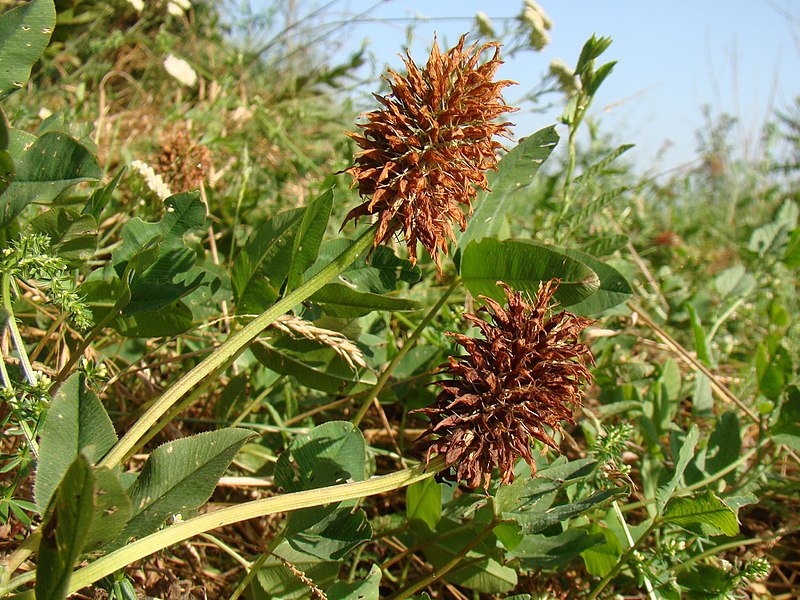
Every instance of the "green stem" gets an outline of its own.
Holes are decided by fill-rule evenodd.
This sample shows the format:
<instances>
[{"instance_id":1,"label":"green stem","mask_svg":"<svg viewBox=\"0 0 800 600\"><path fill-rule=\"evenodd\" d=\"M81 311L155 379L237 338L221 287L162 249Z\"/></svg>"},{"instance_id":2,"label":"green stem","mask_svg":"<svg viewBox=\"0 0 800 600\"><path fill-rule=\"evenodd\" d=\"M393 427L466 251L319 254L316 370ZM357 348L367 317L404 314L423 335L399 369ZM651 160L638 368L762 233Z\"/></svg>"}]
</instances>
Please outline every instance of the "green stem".
<instances>
[{"instance_id":1,"label":"green stem","mask_svg":"<svg viewBox=\"0 0 800 600\"><path fill-rule=\"evenodd\" d=\"M739 539L716 546L680 562L674 569L673 573L678 573L687 569L697 562L704 560L705 558L719 554L726 550L739 548L739 547L762 543L766 540L759 538L751 538L743 540Z\"/></svg>"},{"instance_id":2,"label":"green stem","mask_svg":"<svg viewBox=\"0 0 800 600\"><path fill-rule=\"evenodd\" d=\"M650 533L654 530L659 523L655 518L648 528L628 550L620 557L615 565L611 570L598 584L592 591L586 600L593 600L597 598L602 591L617 575L635 553L640 543L648 537Z\"/></svg>"},{"instance_id":3,"label":"green stem","mask_svg":"<svg viewBox=\"0 0 800 600\"><path fill-rule=\"evenodd\" d=\"M271 554L264 552L254 561L250 568L234 590L229 600L238 600L241 595L255 578L257 574L258 570L260 570Z\"/></svg>"},{"instance_id":4,"label":"green stem","mask_svg":"<svg viewBox=\"0 0 800 600\"><path fill-rule=\"evenodd\" d=\"M20 359L20 364L23 372L30 386L36 386L36 377L25 348L24 343L16 323L11 300L11 275L7 272L3 274L2 285L3 305L7 313L7 323L12 339L13 344L16 349Z\"/></svg>"},{"instance_id":5,"label":"green stem","mask_svg":"<svg viewBox=\"0 0 800 600\"><path fill-rule=\"evenodd\" d=\"M435 457L427 467L421 464L401 471L359 482L279 495L224 508L171 525L160 531L133 542L105 556L74 572L69 585L69 593L73 593L82 588L95 582L121 568L169 546L214 529L250 519L283 512L365 497L398 489L432 476L445 467L444 457ZM0 595L14 588L0 589Z\"/></svg>"},{"instance_id":6,"label":"green stem","mask_svg":"<svg viewBox=\"0 0 800 600\"><path fill-rule=\"evenodd\" d=\"M432 583L437 579L445 575L461 563L468 553L479 545L493 530L498 523L497 521L492 521L480 534L476 536L460 551L449 561L438 569L434 569L431 573L413 583L393 596L392 595L391 600L404 600L423 589Z\"/></svg>"},{"instance_id":7,"label":"green stem","mask_svg":"<svg viewBox=\"0 0 800 600\"><path fill-rule=\"evenodd\" d=\"M323 287L346 269L372 245L377 225L373 225L358 238L351 246L314 276L261 314L233 335L200 363L180 379L155 402L132 426L104 458L100 461L99 466L112 468L119 464L158 421L176 402L206 378L231 362L268 326L276 319Z\"/></svg>"},{"instance_id":8,"label":"green stem","mask_svg":"<svg viewBox=\"0 0 800 600\"><path fill-rule=\"evenodd\" d=\"M572 200L571 190L572 186L573 175L576 163L576 150L575 139L580 124L577 120L570 128L568 139L568 163L566 173L563 193L562 206L558 218L559 222L564 218L568 211Z\"/></svg>"},{"instance_id":9,"label":"green stem","mask_svg":"<svg viewBox=\"0 0 800 600\"><path fill-rule=\"evenodd\" d=\"M351 422L356 428L360 424L374 399L378 396L390 378L394 370L407 354L414 346L424 330L433 319L459 284L461 278L456 278L405 341L403 345L383 371L373 387L364 399L358 411Z\"/></svg>"},{"instance_id":10,"label":"green stem","mask_svg":"<svg viewBox=\"0 0 800 600\"><path fill-rule=\"evenodd\" d=\"M234 590L229 600L237 600L250 584L264 564L273 553L279 544L285 537L285 525L280 534L274 536L267 549L255 560L242 580Z\"/></svg>"},{"instance_id":11,"label":"green stem","mask_svg":"<svg viewBox=\"0 0 800 600\"><path fill-rule=\"evenodd\" d=\"M249 158L248 144L245 144L241 161L244 166L242 173L242 180L235 207L234 220L231 231L237 231L239 223L241 208L246 192L252 168ZM235 237L232 237L227 263L229 267L232 267L234 260L233 256L236 248L236 242Z\"/></svg>"},{"instance_id":12,"label":"green stem","mask_svg":"<svg viewBox=\"0 0 800 600\"><path fill-rule=\"evenodd\" d=\"M24 342L17 326L11 299L11 275L8 271L2 275L2 301L6 314L6 323L10 332L13 344L19 356L21 368L30 386L36 386L36 377L24 346ZM19 418L18 423L34 458L38 458L38 445L33 431L28 423L24 418ZM13 390L10 379L3 364L3 377L4 383L8 389Z\"/></svg>"},{"instance_id":13,"label":"green stem","mask_svg":"<svg viewBox=\"0 0 800 600\"><path fill-rule=\"evenodd\" d=\"M624 531L629 547L632 547L636 545L626 521L617 501L616 500L612 502L612 507L616 516ZM651 600L658 600L658 597L649 578L642 572L643 579L648 596Z\"/></svg>"}]
</instances>

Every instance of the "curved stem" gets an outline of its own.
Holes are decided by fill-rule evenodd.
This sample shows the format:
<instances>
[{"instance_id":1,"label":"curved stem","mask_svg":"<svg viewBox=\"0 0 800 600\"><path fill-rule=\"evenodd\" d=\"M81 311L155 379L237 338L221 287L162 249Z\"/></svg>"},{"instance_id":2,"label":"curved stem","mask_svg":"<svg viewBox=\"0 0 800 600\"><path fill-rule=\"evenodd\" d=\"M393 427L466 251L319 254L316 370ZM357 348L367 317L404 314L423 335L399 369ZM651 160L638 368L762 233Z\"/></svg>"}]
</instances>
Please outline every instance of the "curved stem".
<instances>
[{"instance_id":1,"label":"curved stem","mask_svg":"<svg viewBox=\"0 0 800 600\"><path fill-rule=\"evenodd\" d=\"M401 471L363 481L280 495L228 507L198 516L183 522L174 524L162 530L131 543L105 556L74 572L69 585L69 593L73 593L82 588L95 582L121 568L169 546L214 529L249 519L287 511L365 497L394 490L428 478L445 468L444 457L436 457L426 466L421 464Z\"/></svg>"},{"instance_id":2,"label":"curved stem","mask_svg":"<svg viewBox=\"0 0 800 600\"><path fill-rule=\"evenodd\" d=\"M170 408L205 379L218 370L229 364L268 326L276 319L323 287L346 269L373 244L376 225L373 225L358 238L351 246L314 276L261 314L233 335L200 363L180 379L168 390L140 417L102 460L98 465L112 468L122 461L136 448L138 443Z\"/></svg>"},{"instance_id":3,"label":"curved stem","mask_svg":"<svg viewBox=\"0 0 800 600\"><path fill-rule=\"evenodd\" d=\"M373 387L364 399L358 411L351 422L356 428L360 424L367 412L371 403L380 393L390 378L394 370L406 355L414 346L424 330L433 319L459 284L461 279L457 277L425 316L412 333L405 341L403 345L383 371Z\"/></svg>"},{"instance_id":4,"label":"curved stem","mask_svg":"<svg viewBox=\"0 0 800 600\"><path fill-rule=\"evenodd\" d=\"M760 538L750 538L746 539L737 539L733 541L710 548L679 563L673 570L674 573L679 573L689 568L694 564L707 558L721 553L726 550L739 548L745 546L764 543L763 542L767 540Z\"/></svg>"}]
</instances>

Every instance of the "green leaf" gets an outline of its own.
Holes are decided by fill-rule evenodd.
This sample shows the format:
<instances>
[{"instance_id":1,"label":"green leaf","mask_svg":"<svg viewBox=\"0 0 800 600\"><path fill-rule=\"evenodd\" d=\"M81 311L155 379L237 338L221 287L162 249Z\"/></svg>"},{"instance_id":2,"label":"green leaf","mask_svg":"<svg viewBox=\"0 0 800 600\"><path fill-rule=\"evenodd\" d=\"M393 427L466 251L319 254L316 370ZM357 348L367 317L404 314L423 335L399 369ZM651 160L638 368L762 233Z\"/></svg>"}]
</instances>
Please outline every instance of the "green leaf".
<instances>
[{"instance_id":1,"label":"green leaf","mask_svg":"<svg viewBox=\"0 0 800 600\"><path fill-rule=\"evenodd\" d=\"M73 266L80 266L93 256L97 248L98 227L94 216L82 214L74 210L58 207L49 210L39 215L30 222L30 226L34 232L45 234L50 238L52 251Z\"/></svg>"},{"instance_id":2,"label":"green leaf","mask_svg":"<svg viewBox=\"0 0 800 600\"><path fill-rule=\"evenodd\" d=\"M534 510L520 510L501 513L504 518L512 520L518 524L522 534L527 535L538 533L551 526L580 515L624 494L624 491L608 489L597 492L586 498L564 505L557 506L544 511Z\"/></svg>"},{"instance_id":3,"label":"green leaf","mask_svg":"<svg viewBox=\"0 0 800 600\"><path fill-rule=\"evenodd\" d=\"M305 600L313 596L307 584L297 577L297 571L301 572L304 576L313 581L315 585L324 589L335 582L341 566L339 562L329 561L323 561L294 550L285 540L279 544L273 553L284 559L285 563L272 556L266 560L263 566L258 570L255 583L248 591L250 597L254 600ZM295 571L290 570L286 563L291 565Z\"/></svg>"},{"instance_id":4,"label":"green leaf","mask_svg":"<svg viewBox=\"0 0 800 600\"><path fill-rule=\"evenodd\" d=\"M759 391L767 398L774 401L780 397L784 390L788 378L794 375L794 371L792 358L783 344L779 344L771 351L765 343L759 343L756 348L755 359L756 372Z\"/></svg>"},{"instance_id":5,"label":"green leaf","mask_svg":"<svg viewBox=\"0 0 800 600\"><path fill-rule=\"evenodd\" d=\"M501 594L512 590L518 585L518 575L516 569L503 565L495 559L485 557L481 559L477 553L468 553L466 560L471 561L464 566L456 568L447 575L447 581L485 594ZM436 562L431 559L432 564Z\"/></svg>"},{"instance_id":6,"label":"green leaf","mask_svg":"<svg viewBox=\"0 0 800 600\"><path fill-rule=\"evenodd\" d=\"M700 599L726 598L730 596L726 593L731 591L732 575L729 571L707 564L700 563L695 565L689 570L681 571L678 575L677 580L680 586L687 592L692 592L692 597Z\"/></svg>"},{"instance_id":7,"label":"green leaf","mask_svg":"<svg viewBox=\"0 0 800 600\"><path fill-rule=\"evenodd\" d=\"M399 312L419 310L421 306L418 302L408 299L385 295L357 291L344 284L338 283L329 283L308 299L318 304L328 315L344 318L356 318L377 310L393 312Z\"/></svg>"},{"instance_id":8,"label":"green leaf","mask_svg":"<svg viewBox=\"0 0 800 600\"><path fill-rule=\"evenodd\" d=\"M332 207L334 196L333 189L329 188L312 201L304 212L298 232L294 239L291 262L287 276L286 293L290 292L301 284L305 270L312 265L317 258L321 243L326 230Z\"/></svg>"},{"instance_id":9,"label":"green leaf","mask_svg":"<svg viewBox=\"0 0 800 600\"><path fill-rule=\"evenodd\" d=\"M94 469L95 483L95 508L94 515L84 548L85 552L93 552L98 551L116 539L120 535L132 514L132 507L131 502L123 486L119 472L104 467Z\"/></svg>"},{"instance_id":10,"label":"green leaf","mask_svg":"<svg viewBox=\"0 0 800 600\"><path fill-rule=\"evenodd\" d=\"M602 534L589 534L586 529L572 528L557 535L550 536L538 535L525 535L523 541L510 552L509 556L519 559L522 570L531 570L545 568L551 569L565 565L584 551L601 544L606 540Z\"/></svg>"},{"instance_id":11,"label":"green leaf","mask_svg":"<svg viewBox=\"0 0 800 600\"><path fill-rule=\"evenodd\" d=\"M441 518L442 512L441 485L431 477L411 485L406 490L406 517L411 524L416 521L424 523L432 532Z\"/></svg>"},{"instance_id":12,"label":"green leaf","mask_svg":"<svg viewBox=\"0 0 800 600\"><path fill-rule=\"evenodd\" d=\"M0 101L23 86L29 81L32 66L38 61L48 44L56 23L56 12L53 0L33 0L0 15Z\"/></svg>"},{"instance_id":13,"label":"green leaf","mask_svg":"<svg viewBox=\"0 0 800 600\"><path fill-rule=\"evenodd\" d=\"M349 507L339 508L338 504L293 511L288 517L285 532L286 539L293 548L321 560L341 560L358 545L371 539L372 530L363 508L354 509Z\"/></svg>"},{"instance_id":14,"label":"green leaf","mask_svg":"<svg viewBox=\"0 0 800 600\"><path fill-rule=\"evenodd\" d=\"M570 312L580 315L595 315L625 302L632 296L633 292L630 285L622 274L615 268L583 252L573 249L562 248L558 250L574 260L579 261L592 270L599 279L599 287L596 292L581 302L570 307Z\"/></svg>"},{"instance_id":15,"label":"green leaf","mask_svg":"<svg viewBox=\"0 0 800 600\"><path fill-rule=\"evenodd\" d=\"M582 48L575 70L576 74L581 75L591 70L593 66L593 61L597 58L610 46L612 39L606 36L597 37L593 33Z\"/></svg>"},{"instance_id":16,"label":"green leaf","mask_svg":"<svg viewBox=\"0 0 800 600\"><path fill-rule=\"evenodd\" d=\"M623 552L623 549L619 539L613 531L607 527L602 527L597 524L592 524L588 530L593 534L603 535L603 544L595 545L580 552L587 570L592 575L598 577L605 577L617 564Z\"/></svg>"},{"instance_id":17,"label":"green leaf","mask_svg":"<svg viewBox=\"0 0 800 600\"><path fill-rule=\"evenodd\" d=\"M463 586L475 591L490 594L498 594L511 591L517 584L517 573L515 569L501 564L497 559L496 541L490 536L485 539L473 550L469 551L461 564L444 576L447 582ZM431 538L420 543L420 547L435 571L450 561L481 533L486 524L474 521L466 525L450 519L442 519L437 526L436 532Z\"/></svg>"},{"instance_id":18,"label":"green leaf","mask_svg":"<svg viewBox=\"0 0 800 600\"><path fill-rule=\"evenodd\" d=\"M530 185L537 171L558 143L559 137L554 125L543 129L523 139L499 161L497 173L488 173L490 191L479 194L474 212L465 231L460 237L458 244L462 251L473 241L479 241L486 237L496 237L502 229L506 215L514 213L513 206L517 202L526 200L524 190Z\"/></svg>"},{"instance_id":19,"label":"green leaf","mask_svg":"<svg viewBox=\"0 0 800 600\"><path fill-rule=\"evenodd\" d=\"M505 304L506 298L502 288L496 285L498 281L503 281L517 291L527 291L532 297L537 294L540 282L559 277L562 281L554 297L565 307L577 304L595 293L599 288L599 280L595 272L580 260L572 259L563 250L526 240L507 240L499 241L492 238L485 238L479 242L472 242L465 248L461 264L461 276L465 285L473 296L484 295Z\"/></svg>"},{"instance_id":20,"label":"green leaf","mask_svg":"<svg viewBox=\"0 0 800 600\"><path fill-rule=\"evenodd\" d=\"M680 369L676 361L670 359L666 359L661 370L661 374L659 377L658 382L663 388L666 395L670 402L678 402L681 389L681 378Z\"/></svg>"},{"instance_id":21,"label":"green leaf","mask_svg":"<svg viewBox=\"0 0 800 600\"><path fill-rule=\"evenodd\" d=\"M594 96L602 83L612 71L617 61L612 61L602 65L596 69L591 78L591 82L586 91L589 96Z\"/></svg>"},{"instance_id":22,"label":"green leaf","mask_svg":"<svg viewBox=\"0 0 800 600\"><path fill-rule=\"evenodd\" d=\"M126 171L125 167L119 169L117 173L109 183L103 186L96 188L89 197L81 211L82 214L90 215L99 221L102 214L105 209L109 204L113 197L113 193Z\"/></svg>"},{"instance_id":23,"label":"green leaf","mask_svg":"<svg viewBox=\"0 0 800 600\"><path fill-rule=\"evenodd\" d=\"M288 449L278 458L274 473L275 484L287 491L301 491L353 481L363 481L366 477L366 446L360 430L348 422L334 421L316 427L307 434L296 437ZM290 515L286 527L286 539L294 549L322 560L339 560L357 545L371 538L371 529L363 511L350 508L355 501L293 511Z\"/></svg>"},{"instance_id":24,"label":"green leaf","mask_svg":"<svg viewBox=\"0 0 800 600\"><path fill-rule=\"evenodd\" d=\"M9 139L9 128L4 113L0 109L0 196L4 193L9 184L15 176L15 170L12 158L8 151Z\"/></svg>"},{"instance_id":25,"label":"green leaf","mask_svg":"<svg viewBox=\"0 0 800 600\"><path fill-rule=\"evenodd\" d=\"M78 455L70 465L54 496L53 509L42 526L42 535L39 552L35 593L37 600L58 600L66 597L73 568L89 535L94 512L94 478L90 464L84 456Z\"/></svg>"},{"instance_id":26,"label":"green leaf","mask_svg":"<svg viewBox=\"0 0 800 600\"><path fill-rule=\"evenodd\" d=\"M420 267L412 265L410 261L396 256L392 250L383 246L374 249L368 261L365 257L360 258L343 273L337 279L357 291L381 294L395 291L401 282L412 284L418 282L421 276ZM317 273L339 255L352 245L353 241L345 239L335 239L324 243L320 249L318 260L305 274L306 280Z\"/></svg>"},{"instance_id":27,"label":"green leaf","mask_svg":"<svg viewBox=\"0 0 800 600\"><path fill-rule=\"evenodd\" d=\"M573 483L589 476L594 471L598 464L596 460L587 458L569 461L560 457L549 466L538 471L535 477L517 477L512 484L502 486L496 491L494 504L497 515L533 506L541 496L560 489L563 485Z\"/></svg>"},{"instance_id":28,"label":"green leaf","mask_svg":"<svg viewBox=\"0 0 800 600\"><path fill-rule=\"evenodd\" d=\"M706 462L706 470L708 474L712 475L727 467L738 459L742 446L742 440L739 420L735 412L729 411L721 415L714 431L709 438ZM736 478L736 471L731 471L724 479L732 484Z\"/></svg>"},{"instance_id":29,"label":"green leaf","mask_svg":"<svg viewBox=\"0 0 800 600\"><path fill-rule=\"evenodd\" d=\"M788 389L786 398L781 406L778 418L774 425L770 430L774 442L787 445L797 451L800 450L800 390L797 386L792 386Z\"/></svg>"},{"instance_id":30,"label":"green leaf","mask_svg":"<svg viewBox=\"0 0 800 600\"><path fill-rule=\"evenodd\" d=\"M754 277L746 271L745 267L741 265L736 265L725 270L714 279L714 285L721 297L725 298L738 299L748 295L756 285L756 281Z\"/></svg>"},{"instance_id":31,"label":"green leaf","mask_svg":"<svg viewBox=\"0 0 800 600\"><path fill-rule=\"evenodd\" d=\"M198 192L188 192L170 196L164 201L165 211L161 220L153 223L144 221L137 217L130 220L121 231L122 245L113 251L113 263L116 270L121 275L129 261L144 249L156 245L164 249L178 249L185 248L184 235L193 230L198 230L205 224L206 210Z\"/></svg>"},{"instance_id":32,"label":"green leaf","mask_svg":"<svg viewBox=\"0 0 800 600\"><path fill-rule=\"evenodd\" d=\"M347 422L339 421L331 421L316 427L306 434L298 435L287 450L281 454L276 463L274 473L275 485L287 492L301 491L353 481L363 481L366 477L366 448L363 436L358 428Z\"/></svg>"},{"instance_id":33,"label":"green leaf","mask_svg":"<svg viewBox=\"0 0 800 600\"><path fill-rule=\"evenodd\" d=\"M574 183L578 185L591 182L599 175L604 174L609 166L620 156L634 147L634 144L625 144L616 148L601 159L587 168L581 175L575 178Z\"/></svg>"},{"instance_id":34,"label":"green leaf","mask_svg":"<svg viewBox=\"0 0 800 600\"><path fill-rule=\"evenodd\" d=\"M137 218L131 219L121 230L122 245L112 253L112 263L117 274L121 279L127 272L134 271L130 284L131 299L124 309L124 316L130 316L140 312L153 312L163 309L194 290L203 283L206 274L194 266L197 260L196 252L185 245L183 236L190 231L200 229L205 223L206 209L197 191L173 195L165 201L165 214L159 222L149 223Z\"/></svg>"},{"instance_id":35,"label":"green leaf","mask_svg":"<svg viewBox=\"0 0 800 600\"><path fill-rule=\"evenodd\" d=\"M383 574L377 565L373 564L367 577L363 580L355 581L352 583L346 583L342 581L337 582L324 591L328 600L380 600L380 596L379 585Z\"/></svg>"},{"instance_id":36,"label":"green leaf","mask_svg":"<svg viewBox=\"0 0 800 600\"><path fill-rule=\"evenodd\" d=\"M761 257L772 255L781 258L785 256L786 249L790 239L790 235L797 226L800 213L797 203L788 198L783 204L772 222L764 225L753 231L747 248Z\"/></svg>"},{"instance_id":37,"label":"green leaf","mask_svg":"<svg viewBox=\"0 0 800 600\"><path fill-rule=\"evenodd\" d=\"M131 295L129 287L119 278L111 265L92 271L80 287L79 292L92 310L95 322L102 321L111 310L119 315L110 324L118 332L127 337L157 337L177 335L193 327L193 313L182 300L177 300L155 311L141 311L134 314L121 314L124 307L128 305ZM159 248L155 246L144 250L130 259L128 263L130 271L125 277L135 277L135 270L141 267L144 271L158 257Z\"/></svg>"},{"instance_id":38,"label":"green leaf","mask_svg":"<svg viewBox=\"0 0 800 600\"><path fill-rule=\"evenodd\" d=\"M795 268L800 267L800 227L796 227L791 234L785 251L782 260L788 268Z\"/></svg>"},{"instance_id":39,"label":"green leaf","mask_svg":"<svg viewBox=\"0 0 800 600\"><path fill-rule=\"evenodd\" d=\"M184 302L179 300L156 311L149 311L137 312L132 315L123 315L114 320L111 325L119 333L124 336L134 338L154 338L174 336L192 329L194 325L191 311Z\"/></svg>"},{"instance_id":40,"label":"green leaf","mask_svg":"<svg viewBox=\"0 0 800 600\"><path fill-rule=\"evenodd\" d=\"M17 174L0 199L0 227L4 227L27 206L34 201L38 203L49 203L59 196L67 188L79 182L89 180L100 180L102 173L99 164L91 151L78 141L61 132L47 132L39 137L16 130L10 130L9 153L13 159Z\"/></svg>"},{"instance_id":41,"label":"green leaf","mask_svg":"<svg viewBox=\"0 0 800 600\"><path fill-rule=\"evenodd\" d=\"M694 415L702 415L711 413L714 405L714 400L711 388L711 383L709 378L701 372L697 372L695 378L694 390L692 396L692 407Z\"/></svg>"},{"instance_id":42,"label":"green leaf","mask_svg":"<svg viewBox=\"0 0 800 600\"><path fill-rule=\"evenodd\" d=\"M231 282L238 313L260 313L277 300L284 282L291 269L294 244L293 241L303 222L305 207L278 213L255 230L237 256L232 269Z\"/></svg>"},{"instance_id":43,"label":"green leaf","mask_svg":"<svg viewBox=\"0 0 800 600\"><path fill-rule=\"evenodd\" d=\"M349 393L360 386L373 385L377 378L369 370L361 374L353 370L345 360L330 348L312 340L291 338L287 336L277 341L273 344L255 343L250 346L251 351L258 361L269 369L279 374L292 376L302 385L336 395Z\"/></svg>"},{"instance_id":44,"label":"green leaf","mask_svg":"<svg viewBox=\"0 0 800 600\"><path fill-rule=\"evenodd\" d=\"M693 334L694 334L695 348L697 358L707 366L713 366L704 330L699 316L693 304L687 302L686 307L690 315Z\"/></svg>"},{"instance_id":45,"label":"green leaf","mask_svg":"<svg viewBox=\"0 0 800 600\"><path fill-rule=\"evenodd\" d=\"M663 516L665 522L672 523L695 533L710 535L725 535L731 537L739 534L739 527L735 512L711 491L705 491L690 497L673 498L668 504Z\"/></svg>"},{"instance_id":46,"label":"green leaf","mask_svg":"<svg viewBox=\"0 0 800 600\"><path fill-rule=\"evenodd\" d=\"M120 543L131 537L142 537L156 531L168 517L196 509L208 500L216 484L244 442L254 434L247 429L225 428L180 439L161 445L150 454L139 476L127 491L133 505L133 515L124 531Z\"/></svg>"},{"instance_id":47,"label":"green leaf","mask_svg":"<svg viewBox=\"0 0 800 600\"><path fill-rule=\"evenodd\" d=\"M656 505L658 514L662 514L666 505L672 497L675 490L679 484L688 464L694 456L694 450L699 438L699 427L693 424L686 436L680 450L678 459L673 476L668 483L658 488L656 495Z\"/></svg>"},{"instance_id":48,"label":"green leaf","mask_svg":"<svg viewBox=\"0 0 800 600\"><path fill-rule=\"evenodd\" d=\"M117 438L113 425L97 395L85 385L84 375L77 373L69 377L55 394L41 430L38 467L34 488L34 496L40 513L44 513L54 492L67 470L82 452L90 462L96 462L116 443Z\"/></svg>"}]
</instances>

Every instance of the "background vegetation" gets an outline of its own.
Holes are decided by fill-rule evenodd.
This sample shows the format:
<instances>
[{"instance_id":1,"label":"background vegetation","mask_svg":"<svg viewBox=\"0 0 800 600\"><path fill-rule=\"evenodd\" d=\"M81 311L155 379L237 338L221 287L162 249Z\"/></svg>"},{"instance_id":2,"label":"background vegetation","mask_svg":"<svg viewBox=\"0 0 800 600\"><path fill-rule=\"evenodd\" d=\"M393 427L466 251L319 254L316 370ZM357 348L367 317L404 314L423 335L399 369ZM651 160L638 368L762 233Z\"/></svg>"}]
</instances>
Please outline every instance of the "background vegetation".
<instances>
[{"instance_id":1,"label":"background vegetation","mask_svg":"<svg viewBox=\"0 0 800 600\"><path fill-rule=\"evenodd\" d=\"M258 17L235 14L228 3L65 0L34 0L0 16L0 106L5 116L0 137L0 237L4 318L0 458L0 593L35 597L133 598L137 592L162 598L595 597L795 597L800 563L800 410L797 277L800 266L800 102L783 108L764 129L764 155L751 162L740 159L727 117L698 133L702 162L659 179L642 179L626 160L635 149L605 135L588 111L598 85L613 85L613 65L600 58L610 39L592 38L567 69L556 66L547 80L522 84L564 102L560 141L552 124L514 144L476 215L502 216L491 231L468 229L440 274L427 256L413 267L401 242L354 263L337 282L287 306L246 351L223 358L126 448L118 442L215 349L320 273L366 228L339 227L359 200L343 170L352 165L355 110L351 89L363 50L337 65L326 59L310 23L294 23L259 48L248 42L247 28L275 28L280 2ZM496 295L495 278L528 263L516 286L535 293L540 278L563 277L562 303L597 320L585 335L597 362L583 412L559 439L560 451L537 455L538 477L520 464L515 484L476 491L431 479L393 481L381 493L265 510L167 545L156 540L144 558L125 561L126 541L164 535L202 515L285 493L366 481L373 474L416 473L409 447L427 424L409 411L432 403L436 367L458 351L445 331L465 332L479 294ZM528 2L502 39L510 52L539 47L548 22Z\"/></svg>"}]
</instances>

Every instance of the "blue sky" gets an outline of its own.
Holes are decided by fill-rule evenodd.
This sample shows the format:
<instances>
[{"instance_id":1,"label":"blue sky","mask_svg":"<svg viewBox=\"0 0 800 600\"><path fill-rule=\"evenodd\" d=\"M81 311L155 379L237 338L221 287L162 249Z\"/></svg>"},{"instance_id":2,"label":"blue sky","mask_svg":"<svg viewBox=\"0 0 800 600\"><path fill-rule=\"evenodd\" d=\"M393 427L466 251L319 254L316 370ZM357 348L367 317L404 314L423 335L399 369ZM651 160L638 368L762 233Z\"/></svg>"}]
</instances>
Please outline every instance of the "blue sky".
<instances>
[{"instance_id":1,"label":"blue sky","mask_svg":"<svg viewBox=\"0 0 800 600\"><path fill-rule=\"evenodd\" d=\"M592 113L601 118L602 130L613 133L616 143L635 143L635 162L642 168L656 173L692 160L696 155L696 130L704 124L701 106L710 105L713 116L728 112L740 119L734 135L744 155L759 155L761 126L776 108L787 108L800 93L800 2L796 0L677 0L656 2L627 0L540 0L540 4L552 20L551 43L541 52L519 52L503 66L500 76L520 82L505 95L509 102L536 87L552 59L558 58L573 66L584 41L593 33L612 37L613 42L603 59L619 61L594 103ZM331 4L332 17L343 18L368 11L369 21L353 24L336 41L339 54L357 48L366 39L373 54L379 58L377 66L402 67L398 55L407 44L407 18L417 17L410 51L417 62L425 60L434 30L442 41L454 42L461 33L474 28L474 15L479 9L493 19L518 15L523 0L341 0ZM556 108L544 114L515 113L516 135L523 136L554 122L561 110ZM324 5L323 0L299 0L295 5L298 18Z\"/></svg>"}]
</instances>

